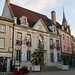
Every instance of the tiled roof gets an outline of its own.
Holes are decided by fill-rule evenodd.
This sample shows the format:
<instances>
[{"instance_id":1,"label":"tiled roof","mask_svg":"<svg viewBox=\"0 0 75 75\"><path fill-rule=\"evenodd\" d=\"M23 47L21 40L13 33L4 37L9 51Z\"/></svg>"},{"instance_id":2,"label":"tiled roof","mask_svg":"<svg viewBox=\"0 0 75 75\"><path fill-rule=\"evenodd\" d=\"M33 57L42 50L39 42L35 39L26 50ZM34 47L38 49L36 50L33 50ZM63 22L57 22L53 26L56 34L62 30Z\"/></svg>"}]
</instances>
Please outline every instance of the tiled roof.
<instances>
[{"instance_id":1,"label":"tiled roof","mask_svg":"<svg viewBox=\"0 0 75 75\"><path fill-rule=\"evenodd\" d=\"M10 4L12 10L15 17L20 18L22 16L26 16L30 27L33 27L36 22L40 19L43 19L44 23L48 26L47 27L51 25L50 21L52 21L48 19L48 17L42 14L37 13L32 11L25 8L23 8L19 6L12 4Z\"/></svg>"}]
</instances>

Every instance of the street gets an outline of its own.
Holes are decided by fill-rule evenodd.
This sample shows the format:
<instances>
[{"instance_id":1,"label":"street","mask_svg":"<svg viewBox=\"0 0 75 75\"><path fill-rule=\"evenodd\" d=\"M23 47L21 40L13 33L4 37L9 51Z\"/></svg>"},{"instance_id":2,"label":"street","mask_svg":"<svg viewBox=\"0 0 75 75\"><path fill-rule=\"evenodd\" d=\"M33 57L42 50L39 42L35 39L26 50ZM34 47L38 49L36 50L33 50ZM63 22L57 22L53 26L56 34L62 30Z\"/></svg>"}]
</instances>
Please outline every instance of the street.
<instances>
[{"instance_id":1,"label":"street","mask_svg":"<svg viewBox=\"0 0 75 75\"><path fill-rule=\"evenodd\" d=\"M31 72L28 74L13 74L11 73L7 74L9 73L4 73L0 74L1 75L75 75L75 69L71 69L67 71L51 71L39 72Z\"/></svg>"}]
</instances>

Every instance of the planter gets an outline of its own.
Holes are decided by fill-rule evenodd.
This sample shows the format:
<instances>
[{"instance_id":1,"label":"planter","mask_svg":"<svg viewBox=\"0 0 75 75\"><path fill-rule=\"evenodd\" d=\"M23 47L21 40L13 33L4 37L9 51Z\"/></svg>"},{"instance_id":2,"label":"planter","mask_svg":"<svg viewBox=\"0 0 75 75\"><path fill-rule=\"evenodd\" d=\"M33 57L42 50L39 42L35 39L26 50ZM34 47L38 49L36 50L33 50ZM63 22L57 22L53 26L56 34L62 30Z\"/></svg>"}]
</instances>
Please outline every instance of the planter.
<instances>
[{"instance_id":1,"label":"planter","mask_svg":"<svg viewBox=\"0 0 75 75\"><path fill-rule=\"evenodd\" d=\"M40 71L40 65L35 65L33 66L32 67L32 71Z\"/></svg>"},{"instance_id":2,"label":"planter","mask_svg":"<svg viewBox=\"0 0 75 75\"><path fill-rule=\"evenodd\" d=\"M69 70L69 65L62 65L62 70Z\"/></svg>"}]
</instances>

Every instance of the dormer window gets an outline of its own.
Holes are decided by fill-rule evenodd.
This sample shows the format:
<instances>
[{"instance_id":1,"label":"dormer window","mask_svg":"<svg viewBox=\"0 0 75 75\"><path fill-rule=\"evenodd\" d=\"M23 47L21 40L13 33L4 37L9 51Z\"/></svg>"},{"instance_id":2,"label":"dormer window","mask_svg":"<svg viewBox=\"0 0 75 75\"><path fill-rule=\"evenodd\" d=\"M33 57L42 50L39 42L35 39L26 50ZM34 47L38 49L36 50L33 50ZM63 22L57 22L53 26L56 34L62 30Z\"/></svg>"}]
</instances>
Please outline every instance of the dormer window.
<instances>
[{"instance_id":1,"label":"dormer window","mask_svg":"<svg viewBox=\"0 0 75 75\"><path fill-rule=\"evenodd\" d=\"M69 34L69 29L67 27L67 31Z\"/></svg>"},{"instance_id":2,"label":"dormer window","mask_svg":"<svg viewBox=\"0 0 75 75\"><path fill-rule=\"evenodd\" d=\"M55 32L55 27L53 27L53 32Z\"/></svg>"},{"instance_id":3,"label":"dormer window","mask_svg":"<svg viewBox=\"0 0 75 75\"><path fill-rule=\"evenodd\" d=\"M23 17L22 24L26 24L26 19L24 18Z\"/></svg>"},{"instance_id":4,"label":"dormer window","mask_svg":"<svg viewBox=\"0 0 75 75\"><path fill-rule=\"evenodd\" d=\"M27 17L23 16L20 18L20 21L21 25L26 26L28 26Z\"/></svg>"},{"instance_id":5,"label":"dormer window","mask_svg":"<svg viewBox=\"0 0 75 75\"><path fill-rule=\"evenodd\" d=\"M62 30L64 30L64 26L62 26Z\"/></svg>"}]
</instances>

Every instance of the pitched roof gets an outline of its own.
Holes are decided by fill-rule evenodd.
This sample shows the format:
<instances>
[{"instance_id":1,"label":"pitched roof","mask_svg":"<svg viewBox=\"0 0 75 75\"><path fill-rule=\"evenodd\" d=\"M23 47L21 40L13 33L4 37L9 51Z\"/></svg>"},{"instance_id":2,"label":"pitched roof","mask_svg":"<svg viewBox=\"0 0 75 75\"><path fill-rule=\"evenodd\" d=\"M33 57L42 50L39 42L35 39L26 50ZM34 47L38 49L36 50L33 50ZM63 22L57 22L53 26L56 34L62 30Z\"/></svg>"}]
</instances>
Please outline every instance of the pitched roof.
<instances>
[{"instance_id":1,"label":"pitched roof","mask_svg":"<svg viewBox=\"0 0 75 75\"><path fill-rule=\"evenodd\" d=\"M51 25L50 21L52 21L48 19L48 17L42 14L29 10L25 8L23 8L19 6L12 4L10 4L12 10L15 17L20 18L22 16L26 16L29 24L29 27L33 27L36 22L40 19L43 19L44 23L48 26L47 27Z\"/></svg>"}]
</instances>

